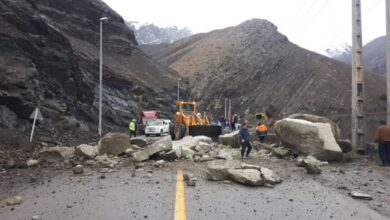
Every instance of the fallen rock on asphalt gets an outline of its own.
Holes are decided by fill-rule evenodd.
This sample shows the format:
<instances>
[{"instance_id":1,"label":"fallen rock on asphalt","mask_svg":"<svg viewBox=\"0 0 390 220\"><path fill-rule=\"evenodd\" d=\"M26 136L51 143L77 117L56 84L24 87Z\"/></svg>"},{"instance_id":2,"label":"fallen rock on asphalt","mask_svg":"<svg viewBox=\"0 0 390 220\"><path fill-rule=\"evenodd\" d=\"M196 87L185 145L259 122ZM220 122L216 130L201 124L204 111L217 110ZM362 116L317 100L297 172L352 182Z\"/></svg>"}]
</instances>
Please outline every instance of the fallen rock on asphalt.
<instances>
[{"instance_id":1,"label":"fallen rock on asphalt","mask_svg":"<svg viewBox=\"0 0 390 220\"><path fill-rule=\"evenodd\" d=\"M155 142L151 145L147 146L144 150L133 153L132 156L137 162L145 161L145 160L149 159L149 157L155 154L172 150L172 141L171 136L164 136L164 137Z\"/></svg>"},{"instance_id":2,"label":"fallen rock on asphalt","mask_svg":"<svg viewBox=\"0 0 390 220\"><path fill-rule=\"evenodd\" d=\"M84 172L83 167L82 165L77 165L72 169L73 171L73 173L77 175L78 174L82 174Z\"/></svg>"},{"instance_id":3,"label":"fallen rock on asphalt","mask_svg":"<svg viewBox=\"0 0 390 220\"><path fill-rule=\"evenodd\" d=\"M265 183L270 184L276 184L282 181L280 177L270 169L254 165L242 163L236 160L215 160L208 163L206 173L206 177L210 180L218 181L229 180L246 185L253 186L263 186Z\"/></svg>"},{"instance_id":4,"label":"fallen rock on asphalt","mask_svg":"<svg viewBox=\"0 0 390 220\"><path fill-rule=\"evenodd\" d=\"M331 124L327 123L313 123L309 121L299 119L295 119L285 118L287 119L280 120L275 123L274 128L276 133L286 147L290 147L296 150L305 155L311 155L321 160L330 161L337 161L342 159L342 151L337 143L334 135L331 128Z\"/></svg>"},{"instance_id":5,"label":"fallen rock on asphalt","mask_svg":"<svg viewBox=\"0 0 390 220\"><path fill-rule=\"evenodd\" d=\"M144 161L149 159L149 155L147 151L145 150L141 151L138 151L133 153L132 156L133 157L135 161L140 162Z\"/></svg>"},{"instance_id":6,"label":"fallen rock on asphalt","mask_svg":"<svg viewBox=\"0 0 390 220\"><path fill-rule=\"evenodd\" d=\"M319 167L325 164L329 164L326 162L324 162L316 159L316 158L312 156L308 156L305 158L298 158L297 161L296 165L300 167L304 167L306 170L308 174L321 174L322 170Z\"/></svg>"},{"instance_id":7,"label":"fallen rock on asphalt","mask_svg":"<svg viewBox=\"0 0 390 220\"><path fill-rule=\"evenodd\" d=\"M184 181L186 182L187 186L195 186L196 184L197 179L194 174L190 173L185 173L184 176Z\"/></svg>"},{"instance_id":8,"label":"fallen rock on asphalt","mask_svg":"<svg viewBox=\"0 0 390 220\"><path fill-rule=\"evenodd\" d=\"M57 147L53 147L41 150L39 154L39 157L41 161L45 161L47 162L54 163L62 161L71 159L71 158L75 157L75 148L71 147L55 146Z\"/></svg>"},{"instance_id":9,"label":"fallen rock on asphalt","mask_svg":"<svg viewBox=\"0 0 390 220\"><path fill-rule=\"evenodd\" d=\"M168 151L172 150L172 141L171 136L166 136L151 144L153 145L148 146L146 150L150 156L163 151Z\"/></svg>"},{"instance_id":10,"label":"fallen rock on asphalt","mask_svg":"<svg viewBox=\"0 0 390 220\"><path fill-rule=\"evenodd\" d=\"M219 137L219 141L221 144L231 146L233 148L240 148L239 131L235 131L233 132L228 134L220 135Z\"/></svg>"},{"instance_id":11,"label":"fallen rock on asphalt","mask_svg":"<svg viewBox=\"0 0 390 220\"><path fill-rule=\"evenodd\" d=\"M276 147L278 148L273 148L272 150L272 154L277 157L279 158L283 158L287 156L289 156L290 153L288 149L281 147Z\"/></svg>"},{"instance_id":12,"label":"fallen rock on asphalt","mask_svg":"<svg viewBox=\"0 0 390 220\"><path fill-rule=\"evenodd\" d=\"M329 163L326 161L321 161L312 156L307 156L306 158L300 157L297 158L296 166L297 165L299 167L304 167L306 163L307 164L310 164L315 165L319 167L324 166L322 165L326 165Z\"/></svg>"},{"instance_id":13,"label":"fallen rock on asphalt","mask_svg":"<svg viewBox=\"0 0 390 220\"><path fill-rule=\"evenodd\" d=\"M113 158L109 158L106 153L102 155L99 155L95 157L96 163L97 166L101 167L112 168L116 166L119 162L117 159Z\"/></svg>"},{"instance_id":14,"label":"fallen rock on asphalt","mask_svg":"<svg viewBox=\"0 0 390 220\"><path fill-rule=\"evenodd\" d=\"M83 156L89 159L92 159L96 157L98 153L98 148L97 146L93 146L85 144L82 144L76 147L76 153L81 156Z\"/></svg>"},{"instance_id":15,"label":"fallen rock on asphalt","mask_svg":"<svg viewBox=\"0 0 390 220\"><path fill-rule=\"evenodd\" d=\"M130 139L130 142L132 145L136 145L142 148L146 147L149 144L146 138L144 137L135 137Z\"/></svg>"},{"instance_id":16,"label":"fallen rock on asphalt","mask_svg":"<svg viewBox=\"0 0 390 220\"><path fill-rule=\"evenodd\" d=\"M236 169L241 167L241 162L240 162L236 160L215 160L208 163L207 168L206 175L207 179L216 181L220 181L228 179L230 178L228 178L230 174L228 171L230 169Z\"/></svg>"},{"instance_id":17,"label":"fallen rock on asphalt","mask_svg":"<svg viewBox=\"0 0 390 220\"><path fill-rule=\"evenodd\" d=\"M322 170L316 165L310 164L305 164L304 167L306 170L308 174L317 174L315 175L321 174Z\"/></svg>"},{"instance_id":18,"label":"fallen rock on asphalt","mask_svg":"<svg viewBox=\"0 0 390 220\"><path fill-rule=\"evenodd\" d=\"M29 167L35 166L39 164L39 161L34 159L29 159L26 161L26 165Z\"/></svg>"},{"instance_id":19,"label":"fallen rock on asphalt","mask_svg":"<svg viewBox=\"0 0 390 220\"><path fill-rule=\"evenodd\" d=\"M99 154L105 154L118 155L124 153L127 149L131 147L131 145L129 136L125 133L108 133L102 137L99 142L99 145L98 150Z\"/></svg>"},{"instance_id":20,"label":"fallen rock on asphalt","mask_svg":"<svg viewBox=\"0 0 390 220\"><path fill-rule=\"evenodd\" d=\"M31 219L34 220L39 220L39 216L38 215L34 215L34 217L33 215Z\"/></svg>"},{"instance_id":21,"label":"fallen rock on asphalt","mask_svg":"<svg viewBox=\"0 0 390 220\"><path fill-rule=\"evenodd\" d=\"M20 196L15 195L17 196L12 196L5 199L6 205L9 206L18 205L22 203L23 202L23 198Z\"/></svg>"},{"instance_id":22,"label":"fallen rock on asphalt","mask_svg":"<svg viewBox=\"0 0 390 220\"><path fill-rule=\"evenodd\" d=\"M369 200L373 200L372 196L368 194L356 191L351 191L350 194L351 197L357 199Z\"/></svg>"},{"instance_id":23,"label":"fallen rock on asphalt","mask_svg":"<svg viewBox=\"0 0 390 220\"><path fill-rule=\"evenodd\" d=\"M173 149L167 152L161 153L159 156L159 158L167 161L173 161L178 159L182 156L180 155L182 154L178 155L178 151Z\"/></svg>"},{"instance_id":24,"label":"fallen rock on asphalt","mask_svg":"<svg viewBox=\"0 0 390 220\"><path fill-rule=\"evenodd\" d=\"M261 173L259 170L255 169L228 169L228 171L230 179L234 181L245 185L254 186L262 186L264 185L264 181L262 177L261 178Z\"/></svg>"},{"instance_id":25,"label":"fallen rock on asphalt","mask_svg":"<svg viewBox=\"0 0 390 220\"><path fill-rule=\"evenodd\" d=\"M282 180L275 172L270 169L263 167L261 167L260 170L262 177L265 183L269 183L274 185L282 182Z\"/></svg>"}]
</instances>

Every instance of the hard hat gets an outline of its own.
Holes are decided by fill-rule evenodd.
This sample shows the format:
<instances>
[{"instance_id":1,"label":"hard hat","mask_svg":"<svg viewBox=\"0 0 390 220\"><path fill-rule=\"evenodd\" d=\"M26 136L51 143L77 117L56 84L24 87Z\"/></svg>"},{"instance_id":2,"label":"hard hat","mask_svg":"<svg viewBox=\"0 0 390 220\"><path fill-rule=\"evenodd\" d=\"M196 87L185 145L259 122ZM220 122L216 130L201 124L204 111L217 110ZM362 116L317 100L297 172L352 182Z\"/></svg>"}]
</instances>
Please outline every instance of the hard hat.
<instances>
[{"instance_id":1,"label":"hard hat","mask_svg":"<svg viewBox=\"0 0 390 220\"><path fill-rule=\"evenodd\" d=\"M133 119L131 120L134 122L137 120Z\"/></svg>"}]
</instances>

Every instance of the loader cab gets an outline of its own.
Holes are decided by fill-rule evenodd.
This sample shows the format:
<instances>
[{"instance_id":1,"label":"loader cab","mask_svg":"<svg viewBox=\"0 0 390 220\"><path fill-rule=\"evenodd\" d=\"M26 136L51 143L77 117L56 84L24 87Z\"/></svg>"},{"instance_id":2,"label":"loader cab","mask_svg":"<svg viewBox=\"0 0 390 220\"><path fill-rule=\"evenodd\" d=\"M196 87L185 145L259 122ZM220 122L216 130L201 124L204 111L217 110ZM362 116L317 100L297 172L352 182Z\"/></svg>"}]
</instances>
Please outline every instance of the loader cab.
<instances>
[{"instance_id":1,"label":"loader cab","mask_svg":"<svg viewBox=\"0 0 390 220\"><path fill-rule=\"evenodd\" d=\"M181 113L185 115L193 115L196 111L196 103L194 102L190 102L178 101L177 104L177 113Z\"/></svg>"}]
</instances>

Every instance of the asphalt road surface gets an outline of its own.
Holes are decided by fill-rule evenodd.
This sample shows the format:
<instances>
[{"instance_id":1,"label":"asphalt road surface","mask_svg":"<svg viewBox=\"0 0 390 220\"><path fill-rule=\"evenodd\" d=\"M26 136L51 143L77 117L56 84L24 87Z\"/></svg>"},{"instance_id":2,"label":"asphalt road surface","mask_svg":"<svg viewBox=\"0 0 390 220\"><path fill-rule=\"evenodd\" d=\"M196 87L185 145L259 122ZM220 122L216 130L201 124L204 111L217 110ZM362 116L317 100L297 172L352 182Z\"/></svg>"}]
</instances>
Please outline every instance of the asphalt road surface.
<instances>
[{"instance_id":1,"label":"asphalt road surface","mask_svg":"<svg viewBox=\"0 0 390 220\"><path fill-rule=\"evenodd\" d=\"M294 167L289 168L289 162L278 166L287 167L288 172L281 172L285 180L274 188L242 186L234 183L218 182L212 182L205 179L203 174L205 165L183 161L168 164L163 168L158 168L148 165L133 173L133 167L124 167L109 173L102 173L97 170L87 170L85 175L75 175L70 171L51 171L36 182L31 184L21 175L6 184L1 184L0 199L16 194L25 198L22 204L15 206L6 206L2 202L0 210L0 220L28 220L37 215L42 219L107 219L111 220L122 219L159 219L163 220L204 219L214 220L219 219L355 219L389 219L388 191L381 192L383 198L376 198L372 201L365 201L353 199L341 190L332 186L340 180L345 180L348 187L358 182L349 180L347 176L339 175L335 176L332 184L324 182L327 177L335 174L328 170L318 178L310 177ZM198 180L195 187L190 187L181 182L177 172L182 169L186 172L192 172L197 176ZM180 185L184 186L183 200L180 199ZM379 211L373 208L378 201L382 201ZM381 182L385 185L376 185L377 189L386 188L387 183Z\"/></svg>"}]
</instances>

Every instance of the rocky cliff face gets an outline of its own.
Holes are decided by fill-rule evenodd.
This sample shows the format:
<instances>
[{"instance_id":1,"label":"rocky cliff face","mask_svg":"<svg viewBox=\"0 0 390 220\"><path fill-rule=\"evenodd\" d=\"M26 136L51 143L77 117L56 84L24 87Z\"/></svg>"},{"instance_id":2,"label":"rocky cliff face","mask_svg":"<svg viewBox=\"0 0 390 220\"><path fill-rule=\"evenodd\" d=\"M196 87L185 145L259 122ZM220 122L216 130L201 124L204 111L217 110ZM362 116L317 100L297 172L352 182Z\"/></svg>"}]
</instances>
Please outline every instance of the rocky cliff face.
<instances>
[{"instance_id":1,"label":"rocky cliff face","mask_svg":"<svg viewBox=\"0 0 390 220\"><path fill-rule=\"evenodd\" d=\"M217 115L222 115L224 110L224 98L232 98L232 111L252 117L255 112L262 111L269 111L274 117L279 118L295 113L312 113L329 117L338 121L347 137L349 133L351 85L351 70L349 66L321 55L303 49L288 41L287 37L278 32L276 26L265 20L255 19L243 23L237 26L196 35L178 41L172 44L154 46L150 45L142 48L157 60L168 65L188 80L188 85L191 90L191 98L201 103L204 109ZM385 93L384 78L380 76L367 73L366 80L367 99L366 104L368 112L375 112L385 109L385 101L380 98ZM373 122L369 122L369 129L372 129Z\"/></svg>"},{"instance_id":2,"label":"rocky cliff face","mask_svg":"<svg viewBox=\"0 0 390 220\"><path fill-rule=\"evenodd\" d=\"M106 16L110 18L104 25L103 49L104 53L103 80L104 87L103 94L103 131L126 129L128 121L131 117L136 117L141 108L163 110L162 115L171 116L175 102L171 97L174 92L174 72L154 62L139 49L133 33L125 24L121 17L100 0L2 0L0 6L0 128L13 129L28 133L31 128L29 117L35 106L39 106L45 119L38 127L38 132L54 138L67 138L65 134L77 133L81 130L86 131L96 131L98 117L99 41L99 18ZM60 137L56 137L60 131Z\"/></svg>"}]
</instances>

